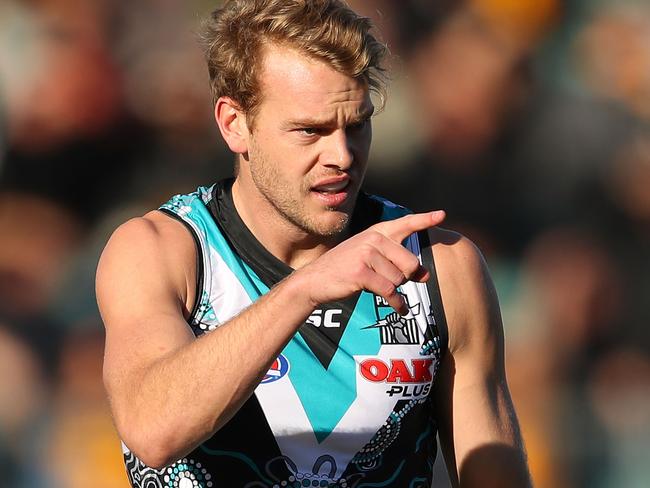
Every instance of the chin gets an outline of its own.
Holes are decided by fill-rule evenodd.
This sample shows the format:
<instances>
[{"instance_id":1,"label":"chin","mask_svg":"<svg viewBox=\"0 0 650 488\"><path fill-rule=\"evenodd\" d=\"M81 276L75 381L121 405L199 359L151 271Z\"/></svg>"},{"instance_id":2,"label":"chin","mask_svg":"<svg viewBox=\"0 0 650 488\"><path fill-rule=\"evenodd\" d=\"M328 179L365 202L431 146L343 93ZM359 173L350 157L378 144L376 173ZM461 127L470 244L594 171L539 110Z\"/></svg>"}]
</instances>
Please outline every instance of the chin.
<instances>
[{"instance_id":1,"label":"chin","mask_svg":"<svg viewBox=\"0 0 650 488\"><path fill-rule=\"evenodd\" d=\"M350 219L350 215L346 213L338 211L329 211L330 215L327 216L319 222L313 222L311 233L325 237L329 237L341 234L347 227Z\"/></svg>"}]
</instances>

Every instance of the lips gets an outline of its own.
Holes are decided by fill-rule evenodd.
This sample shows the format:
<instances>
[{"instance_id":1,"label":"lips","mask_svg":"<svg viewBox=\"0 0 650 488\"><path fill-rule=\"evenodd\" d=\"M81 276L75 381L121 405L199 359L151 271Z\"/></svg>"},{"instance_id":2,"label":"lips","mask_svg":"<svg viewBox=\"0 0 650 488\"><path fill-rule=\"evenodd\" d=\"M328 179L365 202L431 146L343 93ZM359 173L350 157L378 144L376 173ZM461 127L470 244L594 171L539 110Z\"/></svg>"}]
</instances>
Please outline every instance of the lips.
<instances>
[{"instance_id":1,"label":"lips","mask_svg":"<svg viewBox=\"0 0 650 488\"><path fill-rule=\"evenodd\" d=\"M312 187L312 191L315 191L321 193L337 193L342 191L350 184L350 179L346 177L347 178L342 178L332 179L320 182L316 185Z\"/></svg>"},{"instance_id":2,"label":"lips","mask_svg":"<svg viewBox=\"0 0 650 488\"><path fill-rule=\"evenodd\" d=\"M351 185L351 180L348 175L341 176L322 180L310 188L313 196L314 195L320 203L331 209L337 208L344 204L348 199L350 195Z\"/></svg>"}]
</instances>

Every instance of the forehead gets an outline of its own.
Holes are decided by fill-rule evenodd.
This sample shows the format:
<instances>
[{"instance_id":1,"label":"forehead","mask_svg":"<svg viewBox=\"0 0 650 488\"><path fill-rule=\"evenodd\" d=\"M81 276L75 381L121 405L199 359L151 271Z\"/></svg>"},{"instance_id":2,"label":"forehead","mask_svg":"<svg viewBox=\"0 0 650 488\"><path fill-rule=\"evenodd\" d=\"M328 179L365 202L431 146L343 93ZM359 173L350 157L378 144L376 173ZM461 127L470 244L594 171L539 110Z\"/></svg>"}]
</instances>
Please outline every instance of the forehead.
<instances>
[{"instance_id":1,"label":"forehead","mask_svg":"<svg viewBox=\"0 0 650 488\"><path fill-rule=\"evenodd\" d=\"M263 53L263 59L259 77L262 95L260 111L270 111L282 117L295 117L303 115L318 116L323 118L342 117L352 117L368 111L372 106L367 85L361 80L355 79L337 71L324 62L307 56L292 48L275 45L265 45Z\"/></svg>"}]
</instances>

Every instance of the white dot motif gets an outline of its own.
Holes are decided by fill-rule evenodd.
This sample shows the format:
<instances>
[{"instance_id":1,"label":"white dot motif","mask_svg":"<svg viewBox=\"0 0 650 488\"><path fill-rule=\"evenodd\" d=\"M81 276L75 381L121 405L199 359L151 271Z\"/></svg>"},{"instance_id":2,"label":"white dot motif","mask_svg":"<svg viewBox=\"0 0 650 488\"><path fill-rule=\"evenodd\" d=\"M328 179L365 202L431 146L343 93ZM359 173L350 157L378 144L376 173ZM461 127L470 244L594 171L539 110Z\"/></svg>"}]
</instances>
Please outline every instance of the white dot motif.
<instances>
[{"instance_id":1,"label":"white dot motif","mask_svg":"<svg viewBox=\"0 0 650 488\"><path fill-rule=\"evenodd\" d=\"M179 488L193 488L193 484L191 480L187 478L182 478L179 484Z\"/></svg>"}]
</instances>

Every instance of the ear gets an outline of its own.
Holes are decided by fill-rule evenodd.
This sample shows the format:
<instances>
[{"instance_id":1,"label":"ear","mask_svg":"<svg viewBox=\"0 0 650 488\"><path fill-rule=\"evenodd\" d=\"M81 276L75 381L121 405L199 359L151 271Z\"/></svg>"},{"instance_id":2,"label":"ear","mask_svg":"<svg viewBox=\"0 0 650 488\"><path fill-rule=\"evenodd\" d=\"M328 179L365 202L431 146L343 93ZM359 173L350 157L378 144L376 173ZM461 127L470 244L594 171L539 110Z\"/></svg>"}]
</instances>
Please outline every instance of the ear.
<instances>
[{"instance_id":1,"label":"ear","mask_svg":"<svg viewBox=\"0 0 650 488\"><path fill-rule=\"evenodd\" d=\"M235 101L228 97L220 97L217 101L215 107L215 118L218 126L223 138L231 151L237 154L242 154L248 152L248 137L249 133L246 121L246 117Z\"/></svg>"}]
</instances>

